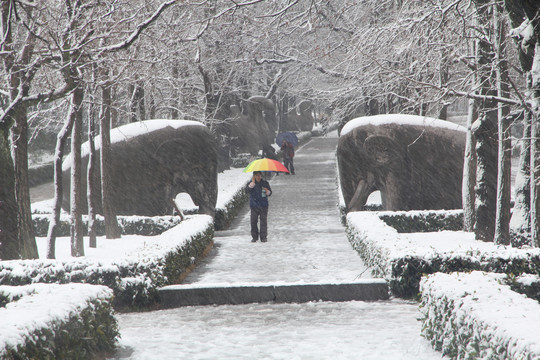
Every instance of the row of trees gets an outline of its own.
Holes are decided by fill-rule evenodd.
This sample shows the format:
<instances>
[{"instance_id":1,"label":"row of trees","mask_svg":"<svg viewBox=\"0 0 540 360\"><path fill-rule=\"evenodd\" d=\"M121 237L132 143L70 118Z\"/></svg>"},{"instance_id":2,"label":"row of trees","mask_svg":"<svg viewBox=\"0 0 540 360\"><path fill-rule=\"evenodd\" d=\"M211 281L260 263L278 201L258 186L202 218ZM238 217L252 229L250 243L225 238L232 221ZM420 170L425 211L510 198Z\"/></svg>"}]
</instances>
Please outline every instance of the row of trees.
<instances>
[{"instance_id":1,"label":"row of trees","mask_svg":"<svg viewBox=\"0 0 540 360\"><path fill-rule=\"evenodd\" d=\"M218 132L231 116L230 107L256 94L273 100L282 115L295 100L311 99L338 120L379 112L424 114L445 119L457 99L469 99L467 166L464 177L464 207L467 230L474 231L478 239L508 244L511 232L538 247L538 160L538 101L540 86L538 39L538 5L532 0L439 0L435 1L381 0L346 1L308 0L183 1L147 0L67 0L52 3L42 0L2 0L1 40L2 76L0 103L0 259L38 257L32 230L27 168L29 138L46 127L54 127L58 133L55 157L55 211L49 233L49 257L54 257L54 230L59 218L62 188L60 176L64 147L70 141L72 157L72 254L83 255L81 214L78 208L80 173L80 147L83 132L92 138L99 129L102 140L101 164L89 163L102 168L102 193L108 238L119 237L114 208L107 207L107 174L115 169L107 169L109 129L119 124L152 118L196 119ZM519 141L521 153L519 177L512 222L510 218L510 177L511 125L522 121L523 135Z\"/></svg>"}]
</instances>

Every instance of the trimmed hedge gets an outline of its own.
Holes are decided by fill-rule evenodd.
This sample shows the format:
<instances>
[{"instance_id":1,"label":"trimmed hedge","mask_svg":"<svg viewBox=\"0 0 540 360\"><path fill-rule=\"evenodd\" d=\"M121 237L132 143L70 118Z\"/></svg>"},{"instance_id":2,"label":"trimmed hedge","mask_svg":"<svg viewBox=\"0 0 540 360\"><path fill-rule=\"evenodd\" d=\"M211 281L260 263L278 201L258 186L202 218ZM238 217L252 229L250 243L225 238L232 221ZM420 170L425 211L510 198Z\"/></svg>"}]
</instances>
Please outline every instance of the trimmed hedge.
<instances>
[{"instance_id":1,"label":"trimmed hedge","mask_svg":"<svg viewBox=\"0 0 540 360\"><path fill-rule=\"evenodd\" d=\"M380 219L390 226L397 230L398 233L432 232L445 230L450 231L459 231L463 229L463 210L446 211L420 211L398 212L379 212L378 214Z\"/></svg>"},{"instance_id":2,"label":"trimmed hedge","mask_svg":"<svg viewBox=\"0 0 540 360\"><path fill-rule=\"evenodd\" d=\"M518 359L540 359L540 341L537 336L540 331L540 304L513 291L505 283L506 275L475 272L470 273L439 274L431 275L423 279L421 284L422 298L421 307L423 327L422 333L431 343L436 350L453 359L491 359L495 360Z\"/></svg>"},{"instance_id":3,"label":"trimmed hedge","mask_svg":"<svg viewBox=\"0 0 540 360\"><path fill-rule=\"evenodd\" d=\"M118 222L121 229L122 235L127 235L134 234L146 236L153 236L158 235L171 228L179 224L182 220L177 216L159 216L154 217L136 216L117 216ZM32 214L35 236L40 237L46 237L48 230L50 218L50 214ZM62 214L57 230L57 236L61 237L70 236L70 224L69 215ZM104 217L99 215L96 218L96 235L101 236L105 235ZM84 229L83 229L85 237L88 233L88 216L83 216Z\"/></svg>"},{"instance_id":4,"label":"trimmed hedge","mask_svg":"<svg viewBox=\"0 0 540 360\"><path fill-rule=\"evenodd\" d=\"M98 355L114 350L116 343L116 339L119 335L118 326L111 304L112 291L106 287L81 284L57 285L36 284L32 285L12 287L8 286L0 286L0 297L5 304L0 310L0 318L2 318L2 330L6 336L0 336L0 358L5 359L94 359Z\"/></svg>"},{"instance_id":5,"label":"trimmed hedge","mask_svg":"<svg viewBox=\"0 0 540 360\"><path fill-rule=\"evenodd\" d=\"M434 250L427 252L422 247L412 248L402 251L403 244L397 231L385 224L382 220L376 221L379 217L378 213L360 212L350 212L347 217L347 234L352 246L356 249L366 265L372 268L372 275L376 277L384 277L388 280L390 289L394 296L408 298L413 298L419 295L419 282L423 275L439 272L448 273L458 271L468 271L477 270L518 275L523 274L540 274L540 251L536 249L517 249L505 250L505 247L498 247L494 245L491 251L443 252L438 252ZM370 227L361 227L361 223L369 223Z\"/></svg>"},{"instance_id":6,"label":"trimmed hedge","mask_svg":"<svg viewBox=\"0 0 540 360\"><path fill-rule=\"evenodd\" d=\"M219 231L228 228L234 219L238 214L249 198L249 194L244 185L226 205L225 209L217 208L216 210L214 220L214 224L215 230Z\"/></svg>"},{"instance_id":7,"label":"trimmed hedge","mask_svg":"<svg viewBox=\"0 0 540 360\"><path fill-rule=\"evenodd\" d=\"M162 286L172 284L202 256L205 250L212 244L214 231L211 217L206 215L198 215L186 219L176 227L170 230L173 237L176 232L180 235L187 234L187 239L175 238L176 246L170 246L166 244L157 253L148 255L142 254L138 257L133 257L106 262L85 258L77 258L68 261L56 260L28 260L6 261L0 262L0 285L22 285L36 283L85 283L101 285L106 285L114 291L114 307L119 308L138 308L150 306L158 302L158 288ZM199 220L206 223L205 231L200 232L194 232L192 222L196 224ZM161 236L167 236L166 232Z\"/></svg>"}]
</instances>

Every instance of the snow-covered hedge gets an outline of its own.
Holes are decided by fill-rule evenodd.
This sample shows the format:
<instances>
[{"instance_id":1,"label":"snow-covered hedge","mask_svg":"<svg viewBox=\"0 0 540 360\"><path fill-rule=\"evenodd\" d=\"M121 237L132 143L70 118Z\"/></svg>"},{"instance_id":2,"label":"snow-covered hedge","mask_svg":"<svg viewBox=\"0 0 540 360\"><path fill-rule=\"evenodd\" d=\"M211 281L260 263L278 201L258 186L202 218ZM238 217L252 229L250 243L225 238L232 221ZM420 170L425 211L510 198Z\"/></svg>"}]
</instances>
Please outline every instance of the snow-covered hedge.
<instances>
[{"instance_id":1,"label":"snow-covered hedge","mask_svg":"<svg viewBox=\"0 0 540 360\"><path fill-rule=\"evenodd\" d=\"M466 271L479 270L519 275L523 273L540 274L540 249L518 249L474 240L474 234L460 231L446 231L427 233L399 233L380 219L378 213L366 212L352 212L347 215L347 232L349 240L367 265L371 267L373 275L379 277L385 277L393 294L400 297L417 297L421 275L439 272L449 273L456 271Z\"/></svg>"},{"instance_id":2,"label":"snow-covered hedge","mask_svg":"<svg viewBox=\"0 0 540 360\"><path fill-rule=\"evenodd\" d=\"M463 210L432 210L430 211L382 211L377 213L380 219L400 233L429 232L445 230L454 231L458 231L463 229Z\"/></svg>"},{"instance_id":3,"label":"snow-covered hedge","mask_svg":"<svg viewBox=\"0 0 540 360\"><path fill-rule=\"evenodd\" d=\"M246 190L246 186L249 180L247 180L243 183L239 183L235 193L233 197L229 200L221 204L218 202L216 209L214 220L214 224L215 230L223 230L227 228L231 223L233 219L237 216L239 212L246 203L249 197L249 195Z\"/></svg>"},{"instance_id":4,"label":"snow-covered hedge","mask_svg":"<svg viewBox=\"0 0 540 360\"><path fill-rule=\"evenodd\" d=\"M111 260L99 260L88 258L74 258L70 260L17 260L0 262L0 285L22 285L36 283L85 283L105 285L114 290L114 306L119 307L142 307L155 303L158 299L157 289L162 286L175 283L205 252L212 244L214 231L212 217L205 215L192 215L178 225L160 235L150 238L143 248L134 250L132 254L123 258Z\"/></svg>"},{"instance_id":5,"label":"snow-covered hedge","mask_svg":"<svg viewBox=\"0 0 540 360\"><path fill-rule=\"evenodd\" d=\"M112 291L108 287L82 284L52 285L48 283L22 286L0 286L0 359L92 359L97 354L113 350L118 336L118 325L111 306Z\"/></svg>"},{"instance_id":6,"label":"snow-covered hedge","mask_svg":"<svg viewBox=\"0 0 540 360\"><path fill-rule=\"evenodd\" d=\"M476 271L471 273L434 274L422 279L420 287L422 294L421 311L423 315L423 334L437 350L454 359L540 359L540 304L535 301L513 291L505 284L506 276L502 274L485 273Z\"/></svg>"},{"instance_id":7,"label":"snow-covered hedge","mask_svg":"<svg viewBox=\"0 0 540 360\"><path fill-rule=\"evenodd\" d=\"M153 236L158 235L180 223L181 220L179 216L158 216L154 217L136 216L118 216L117 219L123 235L137 234L138 235ZM33 214L34 233L38 237L46 237L48 230L50 218L51 214ZM68 214L63 213L60 218L60 222L57 228L57 237L70 236L70 220ZM97 236L103 236L105 232L104 218L100 215L96 215L96 232ZM87 235L88 221L88 216L83 216L84 231L84 235Z\"/></svg>"}]
</instances>

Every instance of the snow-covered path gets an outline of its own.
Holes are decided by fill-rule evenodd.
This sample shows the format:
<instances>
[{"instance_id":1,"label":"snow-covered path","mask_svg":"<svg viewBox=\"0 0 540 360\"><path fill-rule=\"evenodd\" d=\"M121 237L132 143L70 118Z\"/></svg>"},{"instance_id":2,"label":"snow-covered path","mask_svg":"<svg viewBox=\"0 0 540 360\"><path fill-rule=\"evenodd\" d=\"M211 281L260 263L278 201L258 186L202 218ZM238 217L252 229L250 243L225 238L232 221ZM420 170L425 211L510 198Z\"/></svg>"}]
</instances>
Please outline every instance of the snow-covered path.
<instances>
[{"instance_id":1,"label":"snow-covered path","mask_svg":"<svg viewBox=\"0 0 540 360\"><path fill-rule=\"evenodd\" d=\"M268 220L268 243L251 243L248 205L233 225L231 230L216 232L214 249L202 264L186 278L185 283L205 284L210 283L261 282L286 282L290 283L348 281L352 281L361 277L371 277L358 255L349 244L339 217L335 159L336 137L314 139L299 149L295 157L296 175L276 175L270 182L273 192L270 201Z\"/></svg>"},{"instance_id":2,"label":"snow-covered path","mask_svg":"<svg viewBox=\"0 0 540 360\"><path fill-rule=\"evenodd\" d=\"M417 303L395 299L381 302L319 302L303 304L262 304L215 306L197 306L141 313L118 314L122 339L114 359L331 359L441 359L441 354L433 350L428 342L421 337ZM339 219L335 161L337 135L313 139L298 150L295 159L296 176L276 176L270 182L273 192L270 202L268 243L251 243L249 229L249 207L245 208L230 230L216 232L215 248L200 266L186 278L186 283L206 285L244 283L304 283L353 281L359 278L370 278L369 271L349 244Z\"/></svg>"},{"instance_id":3,"label":"snow-covered path","mask_svg":"<svg viewBox=\"0 0 540 360\"><path fill-rule=\"evenodd\" d=\"M399 300L378 302L321 302L302 304L263 304L187 307L143 313L124 314L119 316L119 320L122 337L119 350L113 359L223 359L234 360L274 359L291 360L295 359L316 360L324 359L339 360L430 360L441 359L441 355L432 349L429 343L419 335L421 326L417 319L417 305Z\"/></svg>"}]
</instances>

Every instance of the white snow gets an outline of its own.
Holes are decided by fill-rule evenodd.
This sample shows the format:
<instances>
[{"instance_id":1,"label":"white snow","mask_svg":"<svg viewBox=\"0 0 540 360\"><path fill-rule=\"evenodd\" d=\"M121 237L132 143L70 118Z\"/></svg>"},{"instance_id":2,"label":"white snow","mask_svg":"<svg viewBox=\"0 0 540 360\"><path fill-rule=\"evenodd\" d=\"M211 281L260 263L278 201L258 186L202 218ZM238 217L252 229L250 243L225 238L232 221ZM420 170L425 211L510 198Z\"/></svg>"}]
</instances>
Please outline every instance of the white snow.
<instances>
[{"instance_id":1,"label":"white snow","mask_svg":"<svg viewBox=\"0 0 540 360\"><path fill-rule=\"evenodd\" d=\"M246 360L257 359L310 360L314 359L365 360L438 360L443 359L440 353L432 349L429 343L420 336L421 324L417 319L418 313L418 304L401 300L393 300L385 302L315 302L303 304L263 304L187 307L153 312L151 317L144 313L123 314L118 318L122 336L119 352L110 359L155 359L157 355L162 359L195 359Z\"/></svg>"},{"instance_id":2,"label":"white snow","mask_svg":"<svg viewBox=\"0 0 540 360\"><path fill-rule=\"evenodd\" d=\"M430 318L428 322L439 322L435 325L444 327L448 339L452 338L448 329L457 327L457 334L468 340L470 325L474 324L474 340L481 344L477 357L496 359L500 358L525 359L529 353L536 359L540 354L540 342L537 337L540 332L540 306L537 301L528 298L524 295L512 291L509 286L501 284L506 274L497 274L475 271L470 273L434 274L423 279L420 287L424 290L423 301L426 305L423 309L424 314ZM451 309L443 319L443 323L439 323L440 319L433 315L434 307L445 308L445 304L450 304ZM494 341L499 347L504 344L504 348L508 348L508 353L504 353L499 356L491 353L492 350L487 345L493 346ZM463 347L462 351L467 351L467 343L462 344L458 342L452 346Z\"/></svg>"},{"instance_id":3,"label":"white snow","mask_svg":"<svg viewBox=\"0 0 540 360\"><path fill-rule=\"evenodd\" d=\"M103 236L97 237L97 248L89 248L88 237L84 237L84 244L85 256L77 258L81 260L85 259L117 261L139 259L153 257L158 257L172 248L183 245L182 241L188 240L191 235L204 231L212 221L211 217L207 215L188 215L185 221L157 236L125 235L118 239L107 239ZM70 237L58 237L56 241L56 260L62 260L71 259ZM40 237L36 239L38 247L38 252L41 259L45 259L47 252L47 245L45 237Z\"/></svg>"},{"instance_id":4,"label":"white snow","mask_svg":"<svg viewBox=\"0 0 540 360\"><path fill-rule=\"evenodd\" d=\"M457 124L451 122L424 116L398 114L382 114L380 115L368 116L356 118L348 122L342 129L340 134L343 136L357 127L367 125L397 124L404 125L412 125L428 127L437 127L466 132L466 128Z\"/></svg>"},{"instance_id":5,"label":"white snow","mask_svg":"<svg viewBox=\"0 0 540 360\"><path fill-rule=\"evenodd\" d=\"M186 126L206 126L200 122L189 120L152 119L154 120L148 120L131 123L114 128L110 132L110 138L111 144L127 140L134 137L168 127L175 129ZM88 141L82 144L81 149L81 156L83 157L89 153L90 149ZM66 170L69 166L71 162L71 154L68 154L63 161L61 169ZM101 136L97 136L94 141L96 152L101 148Z\"/></svg>"},{"instance_id":6,"label":"white snow","mask_svg":"<svg viewBox=\"0 0 540 360\"><path fill-rule=\"evenodd\" d=\"M419 336L421 325L415 318L419 315L417 304L400 300L393 300L386 302L365 303L361 302L290 304L259 304L235 306L223 306L191 307L148 313L119 314L122 337L119 358L148 359L156 358L225 359L255 358L278 359L310 359L319 358L360 359L441 359L441 354L431 349L428 342ZM348 214L348 221L356 225L359 231L366 231L380 243L386 243L388 257L400 256L406 253L428 256L433 253L450 251L467 253L496 252L502 255L520 251L538 251L537 249L521 250L475 241L472 234L460 231L416 234L400 234L383 223L375 213L361 212ZM159 250L166 241L174 242L189 232L205 227L209 219L205 216L198 216L188 229L180 225L156 237L125 236L117 240L98 239L98 249L92 249L85 244L85 257L105 260L141 256ZM65 310L69 305L62 300L66 292L41 289L41 285L34 285L46 298L38 302L40 310L35 312L28 306L19 307L20 312L8 307L0 310L0 341L12 341L13 335L24 333L33 321L44 322L42 314ZM504 319L513 319L523 316L522 302L516 302L516 296L496 296L498 292L486 294L491 300L483 303L482 315L487 321L500 319L504 312ZM224 208L227 202L252 176L238 168L218 175L219 188L217 208ZM307 209L303 215L302 235L309 234L315 237L326 226L328 219L321 219ZM298 271L299 281L327 280L324 274L306 266ZM347 258L332 264L334 274L354 277L360 275L345 266L351 260ZM57 238L57 259L70 259L69 238ZM70 304L85 303L86 289L77 284L72 284ZM266 281L276 284L273 271L292 260L293 256L277 260L277 265L267 270ZM452 291L459 295L469 290L469 285L459 281L454 281L441 287L451 286ZM460 129L457 125L430 118L421 118L424 124ZM264 249L243 244L237 248L245 252L246 259L255 252L264 254ZM226 284L235 273L224 268L224 282L210 276L206 283ZM369 120L360 118L346 125L341 134ZM45 238L38 238L39 253L42 258L46 251ZM380 116L376 123L396 121L397 116ZM400 123L413 122L417 125L417 117L401 116ZM234 246L234 233L221 247ZM322 246L314 251L323 255L331 249ZM261 246L278 247L280 244L270 242ZM235 266L242 269L242 263L229 264L229 270ZM267 260L270 264L275 260L269 251ZM496 307L504 307L504 311L489 312ZM296 222L292 217L288 223L292 229ZM250 283L250 274L245 274L245 282ZM531 331L532 324L520 332ZM133 132L123 130L124 137ZM483 293L483 286L474 290ZM288 249L292 254L300 249ZM280 254L286 254L287 249L283 248ZM508 325L513 329L522 325ZM10 317L3 316L10 310ZM303 156L300 151L297 161ZM536 336L540 330L534 328ZM540 319L533 320L538 325ZM298 258L305 255L297 253Z\"/></svg>"},{"instance_id":7,"label":"white snow","mask_svg":"<svg viewBox=\"0 0 540 360\"><path fill-rule=\"evenodd\" d=\"M97 298L109 300L112 296L112 290L104 286L72 283L63 285L53 284L38 284L19 286L0 286L0 295L6 296L11 299L20 297L20 299L10 302L4 307L0 309L0 358L4 358L2 353L6 347L12 348L22 344L28 335L30 329L48 329L53 324L75 315L88 306L87 302Z\"/></svg>"}]
</instances>

